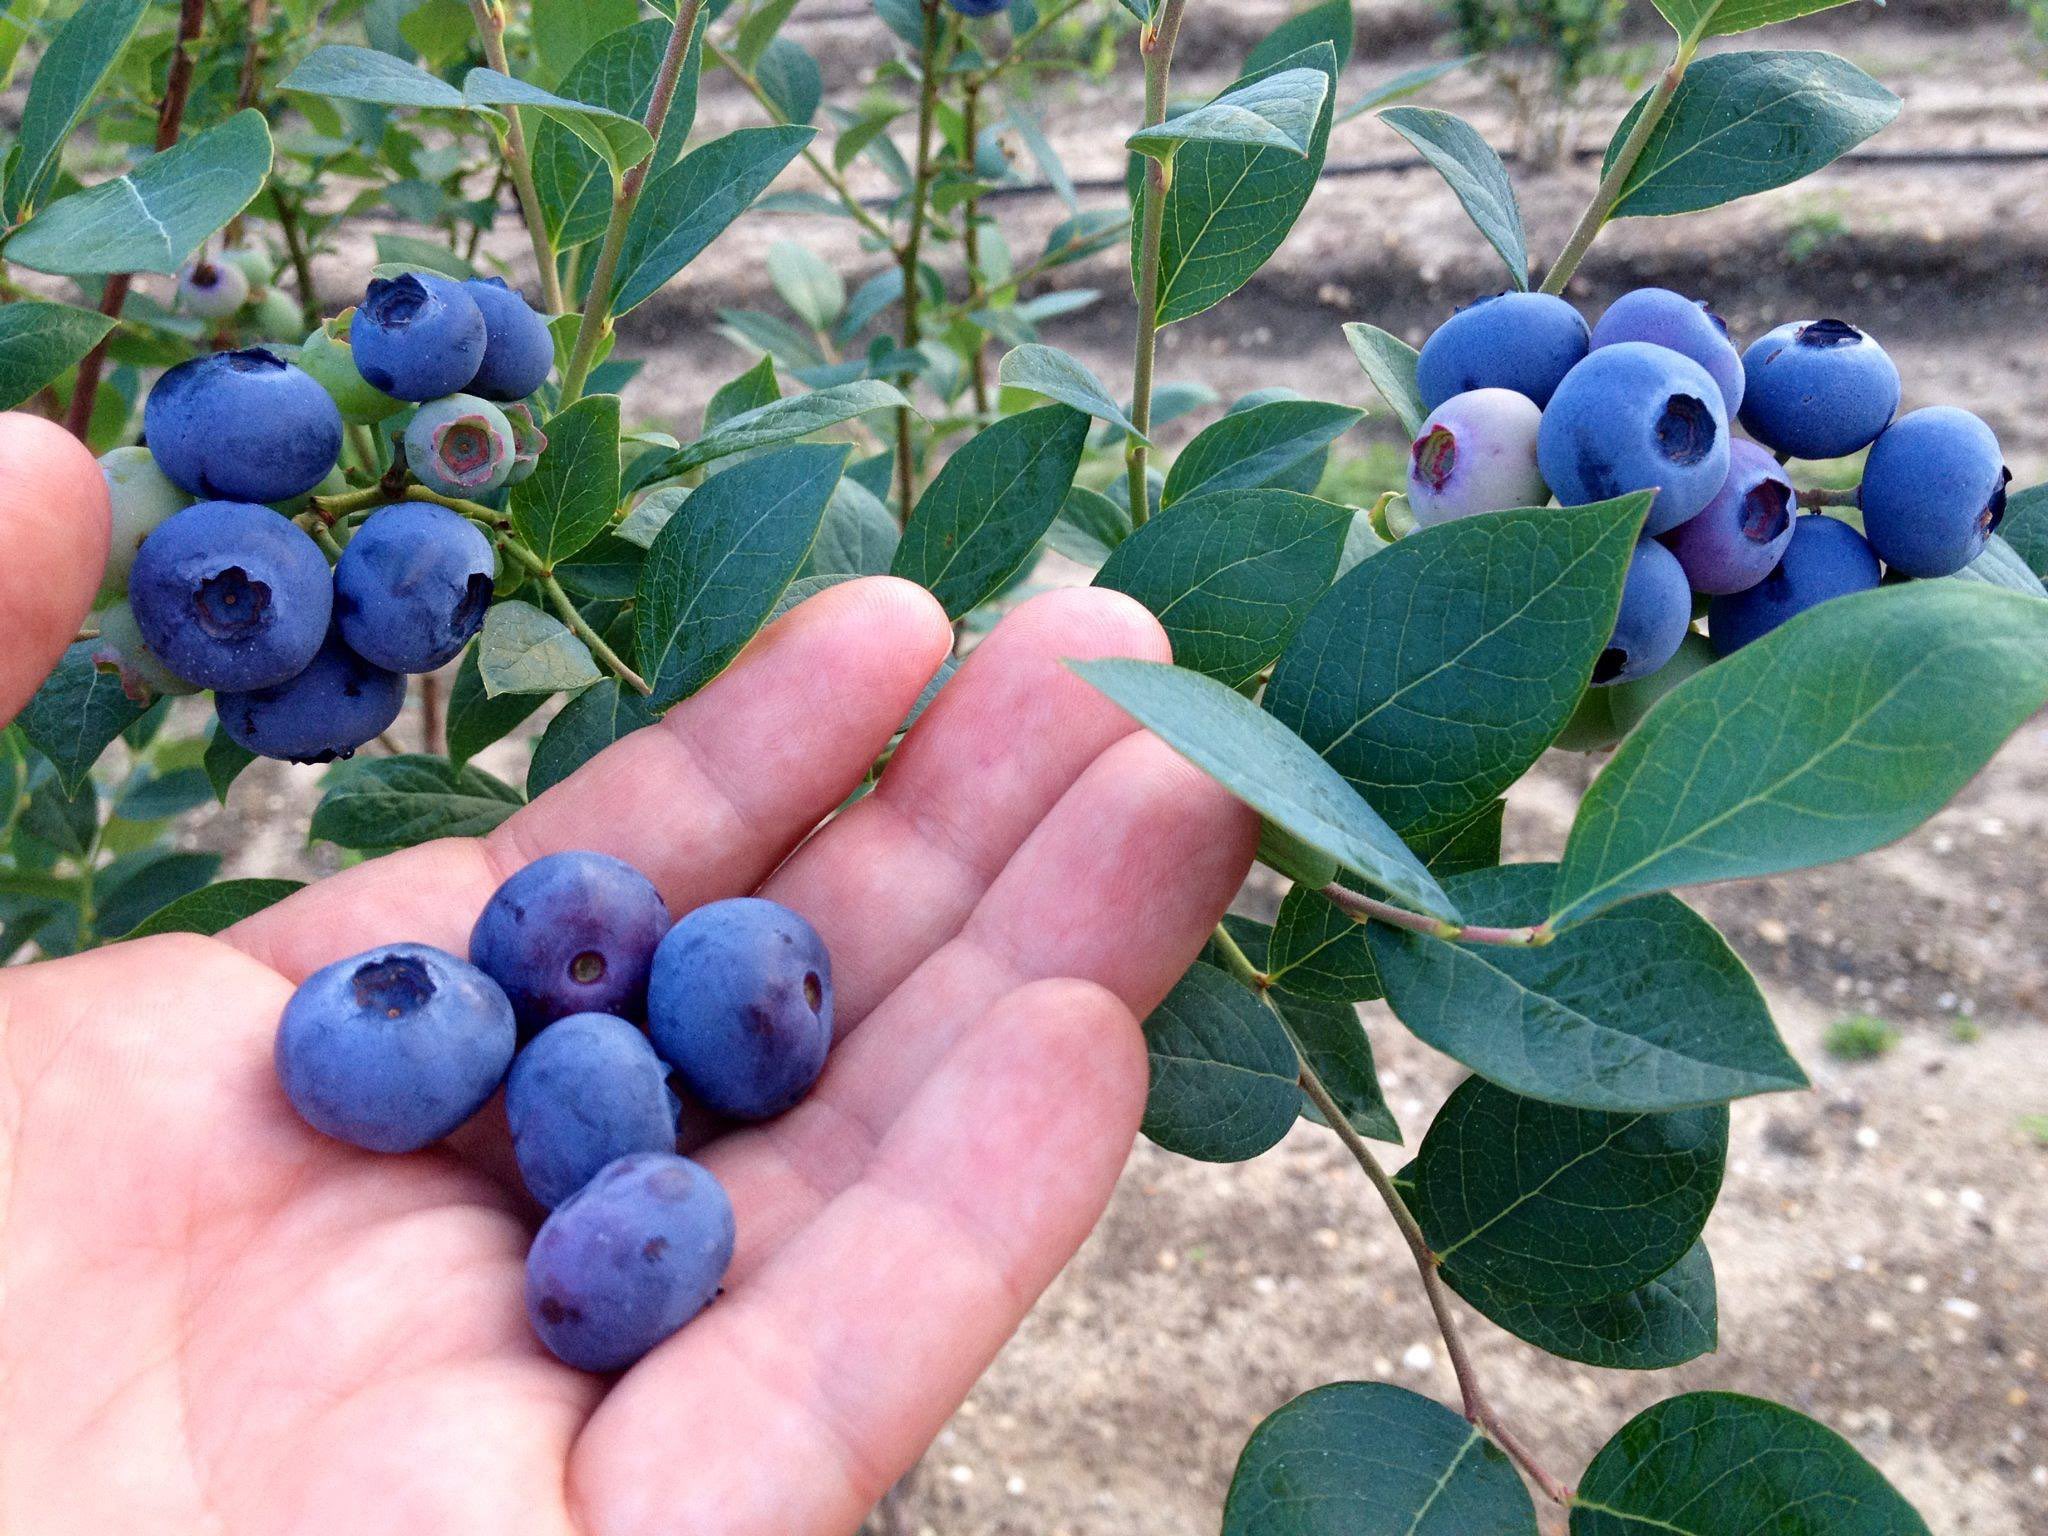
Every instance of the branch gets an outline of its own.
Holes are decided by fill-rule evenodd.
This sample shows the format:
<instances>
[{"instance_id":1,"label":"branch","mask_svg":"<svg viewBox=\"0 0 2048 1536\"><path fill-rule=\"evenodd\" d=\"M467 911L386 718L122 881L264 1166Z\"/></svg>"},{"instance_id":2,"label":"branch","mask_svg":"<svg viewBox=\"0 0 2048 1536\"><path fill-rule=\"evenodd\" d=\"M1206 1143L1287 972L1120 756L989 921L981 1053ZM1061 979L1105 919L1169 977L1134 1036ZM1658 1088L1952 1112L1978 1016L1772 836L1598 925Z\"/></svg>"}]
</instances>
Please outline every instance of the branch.
<instances>
[{"instance_id":1,"label":"branch","mask_svg":"<svg viewBox=\"0 0 2048 1536\"><path fill-rule=\"evenodd\" d=\"M1148 519L1147 461L1158 326L1158 282L1164 199L1171 182L1171 161L1146 158L1138 263L1137 306L1138 311L1131 421L1136 430L1126 449L1129 511L1134 529ZM1164 121L1172 56L1186 0L1165 0L1156 23L1143 33L1141 45L1145 67L1145 109L1143 127L1153 127Z\"/></svg>"},{"instance_id":2,"label":"branch","mask_svg":"<svg viewBox=\"0 0 2048 1536\"><path fill-rule=\"evenodd\" d=\"M546 310L551 317L566 311L554 251L547 233L533 174L531 159L517 106L506 108L505 158L531 242ZM503 40L507 20L498 0L468 0L489 66L500 75L511 75Z\"/></svg>"},{"instance_id":3,"label":"branch","mask_svg":"<svg viewBox=\"0 0 2048 1536\"><path fill-rule=\"evenodd\" d=\"M1319 893L1359 922L1371 921L1452 942L1511 947L1539 947L1553 941L1556 935L1546 922L1527 927L1507 928L1452 923L1415 913L1357 892L1334 882L1321 888Z\"/></svg>"},{"instance_id":4,"label":"branch","mask_svg":"<svg viewBox=\"0 0 2048 1536\"><path fill-rule=\"evenodd\" d=\"M913 181L907 234L898 254L903 286L902 350L907 354L915 351L920 341L918 264L931 178L931 143L938 86L941 21L939 9L941 0L922 0L923 21L920 88ZM897 410L897 469L900 524L907 525L916 499L916 478L913 448L914 412L907 404ZM906 374L901 382L907 390L915 380Z\"/></svg>"}]
</instances>

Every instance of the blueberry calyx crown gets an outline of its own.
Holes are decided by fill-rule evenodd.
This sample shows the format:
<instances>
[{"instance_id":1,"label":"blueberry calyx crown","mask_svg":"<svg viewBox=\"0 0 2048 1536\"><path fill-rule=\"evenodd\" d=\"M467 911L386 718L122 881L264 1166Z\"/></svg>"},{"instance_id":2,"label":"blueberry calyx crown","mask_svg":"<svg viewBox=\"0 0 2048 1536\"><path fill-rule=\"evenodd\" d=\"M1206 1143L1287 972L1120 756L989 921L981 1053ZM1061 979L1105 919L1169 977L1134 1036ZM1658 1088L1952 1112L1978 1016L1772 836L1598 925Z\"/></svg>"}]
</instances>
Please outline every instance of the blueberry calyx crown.
<instances>
[{"instance_id":1,"label":"blueberry calyx crown","mask_svg":"<svg viewBox=\"0 0 2048 1536\"><path fill-rule=\"evenodd\" d=\"M1626 668L1629 658L1628 652L1622 647L1610 645L1603 650L1595 664L1591 680L1594 685L1601 685L1613 681Z\"/></svg>"},{"instance_id":2,"label":"blueberry calyx crown","mask_svg":"<svg viewBox=\"0 0 2048 1536\"><path fill-rule=\"evenodd\" d=\"M428 292L414 275L407 273L391 279L374 279L369 283L361 307L376 325L386 328L403 328L411 323L428 301Z\"/></svg>"},{"instance_id":3,"label":"blueberry calyx crown","mask_svg":"<svg viewBox=\"0 0 2048 1536\"><path fill-rule=\"evenodd\" d=\"M2007 507L2008 489L2012 476L2009 467L2001 466L2000 480L1977 520L1979 529L1987 536L1995 532L2003 522Z\"/></svg>"},{"instance_id":4,"label":"blueberry calyx crown","mask_svg":"<svg viewBox=\"0 0 2048 1536\"><path fill-rule=\"evenodd\" d=\"M1681 465L1697 464L1706 458L1715 445L1718 430L1711 411L1705 402L1691 395L1675 394L1667 399L1656 423L1656 438L1659 452L1672 462Z\"/></svg>"},{"instance_id":5,"label":"blueberry calyx crown","mask_svg":"<svg viewBox=\"0 0 2048 1536\"><path fill-rule=\"evenodd\" d=\"M1863 332L1847 322L1834 318L1822 318L1800 327L1795 338L1799 345L1820 348L1829 348L1858 344L1866 339Z\"/></svg>"},{"instance_id":6,"label":"blueberry calyx crown","mask_svg":"<svg viewBox=\"0 0 2048 1536\"><path fill-rule=\"evenodd\" d=\"M268 584L253 578L241 566L229 565L203 579L194 592L192 604L195 620L202 631L213 639L234 640L253 634L267 622L272 593Z\"/></svg>"},{"instance_id":7,"label":"blueberry calyx crown","mask_svg":"<svg viewBox=\"0 0 2048 1536\"><path fill-rule=\"evenodd\" d=\"M1434 490L1441 492L1455 468L1457 452L1455 435L1446 427L1437 425L1415 440L1411 448L1411 459L1415 472Z\"/></svg>"},{"instance_id":8,"label":"blueberry calyx crown","mask_svg":"<svg viewBox=\"0 0 2048 1536\"><path fill-rule=\"evenodd\" d=\"M402 955L388 955L361 965L350 979L357 1006L367 1011L382 1012L387 1018L396 1019L424 1007L437 990L427 968L417 959Z\"/></svg>"},{"instance_id":9,"label":"blueberry calyx crown","mask_svg":"<svg viewBox=\"0 0 2048 1536\"><path fill-rule=\"evenodd\" d=\"M1770 544L1782 535L1791 521L1791 492L1786 484L1776 479L1766 479L1749 489L1743 496L1740 529L1744 537L1757 544Z\"/></svg>"}]
</instances>

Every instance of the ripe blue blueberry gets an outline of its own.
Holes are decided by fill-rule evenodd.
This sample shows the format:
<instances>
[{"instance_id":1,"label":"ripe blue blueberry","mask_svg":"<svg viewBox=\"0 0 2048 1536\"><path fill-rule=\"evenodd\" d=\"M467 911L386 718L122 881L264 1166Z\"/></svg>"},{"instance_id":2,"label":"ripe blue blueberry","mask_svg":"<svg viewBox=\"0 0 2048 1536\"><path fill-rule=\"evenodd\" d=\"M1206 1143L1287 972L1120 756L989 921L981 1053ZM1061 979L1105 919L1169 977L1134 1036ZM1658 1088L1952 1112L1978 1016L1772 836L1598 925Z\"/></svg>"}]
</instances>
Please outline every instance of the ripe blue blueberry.
<instances>
[{"instance_id":1,"label":"ripe blue blueberry","mask_svg":"<svg viewBox=\"0 0 2048 1536\"><path fill-rule=\"evenodd\" d=\"M523 1032L529 1034L558 1018L591 1011L636 1018L644 1011L650 964L669 923L667 907L651 881L625 861L594 851L570 851L547 855L514 874L494 893L478 918L470 937L470 959L499 982L512 1002Z\"/></svg>"},{"instance_id":2,"label":"ripe blue blueberry","mask_svg":"<svg viewBox=\"0 0 2048 1536\"><path fill-rule=\"evenodd\" d=\"M972 18L979 18L994 15L1008 9L1011 0L947 0L959 14Z\"/></svg>"},{"instance_id":3,"label":"ripe blue blueberry","mask_svg":"<svg viewBox=\"0 0 2048 1536\"><path fill-rule=\"evenodd\" d=\"M201 259L190 263L180 272L174 304L179 311L203 319L221 319L231 316L250 296L251 281L238 265Z\"/></svg>"},{"instance_id":4,"label":"ripe blue blueberry","mask_svg":"<svg viewBox=\"0 0 2048 1536\"><path fill-rule=\"evenodd\" d=\"M738 1119L764 1119L783 1112L804 1096L822 1071L832 1039L832 982L829 956L820 935L800 915L777 903L759 898L734 898L700 907L677 922L656 951L648 993L649 1031L656 1047L698 1099L718 1113Z\"/></svg>"},{"instance_id":5,"label":"ripe blue blueberry","mask_svg":"<svg viewBox=\"0 0 2048 1536\"><path fill-rule=\"evenodd\" d=\"M284 1011L274 1050L276 1071L287 1097L306 1122L326 1135L372 1151L399 1153L418 1150L454 1132L492 1096L513 1058L515 1031L510 1005L493 982L474 967L430 945L403 943L376 949L319 969L297 989Z\"/></svg>"},{"instance_id":6,"label":"ripe blue blueberry","mask_svg":"<svg viewBox=\"0 0 2048 1536\"><path fill-rule=\"evenodd\" d=\"M1509 389L1487 388L1453 396L1431 412L1411 446L1407 496L1418 523L1428 527L1480 512L1547 505L1550 494L1535 460L1541 411L1528 397Z\"/></svg>"},{"instance_id":7,"label":"ripe blue blueberry","mask_svg":"<svg viewBox=\"0 0 2048 1536\"><path fill-rule=\"evenodd\" d=\"M111 522L108 554L98 602L126 596L129 576L143 540L166 519L190 503L191 498L164 476L146 447L118 447L101 456L99 462L109 495Z\"/></svg>"},{"instance_id":8,"label":"ripe blue blueberry","mask_svg":"<svg viewBox=\"0 0 2048 1536\"><path fill-rule=\"evenodd\" d=\"M1879 560L1864 537L1848 524L1824 515L1810 514L1796 518L1793 535L1777 568L1759 584L1737 593L1714 597L1708 612L1708 631L1716 654L1725 657L1806 610L1833 598L1878 587L1881 575Z\"/></svg>"},{"instance_id":9,"label":"ripe blue blueberry","mask_svg":"<svg viewBox=\"0 0 2048 1536\"><path fill-rule=\"evenodd\" d=\"M265 349L251 348L193 358L166 371L151 389L144 410L145 438L158 465L175 484L198 497L257 503L278 503L313 489L337 465L343 423L333 400L310 376Z\"/></svg>"},{"instance_id":10,"label":"ripe blue blueberry","mask_svg":"<svg viewBox=\"0 0 2048 1536\"><path fill-rule=\"evenodd\" d=\"M332 580L327 561L310 537L286 518L265 507L229 501L201 501L170 516L143 541L130 574L129 595L137 623L150 649L176 674L203 688L260 689L296 676L314 657L327 633L332 605Z\"/></svg>"},{"instance_id":11,"label":"ripe blue blueberry","mask_svg":"<svg viewBox=\"0 0 2048 1536\"><path fill-rule=\"evenodd\" d=\"M668 1070L638 1028L612 1015L589 1013L568 1016L545 1027L516 1057L506 1083L506 1108L515 1155L525 1187L545 1206L560 1206L610 1162L634 1152L674 1152L679 1104L667 1084Z\"/></svg>"},{"instance_id":12,"label":"ripe blue blueberry","mask_svg":"<svg viewBox=\"0 0 2048 1536\"><path fill-rule=\"evenodd\" d=\"M1892 420L1900 401L1900 379L1896 366L1876 340L1838 318L1783 324L1755 341L1742 356L1747 389L1739 418L1752 436L1772 450L1803 459L1827 459L1851 454L1871 444Z\"/></svg>"},{"instance_id":13,"label":"ripe blue blueberry","mask_svg":"<svg viewBox=\"0 0 2048 1536\"><path fill-rule=\"evenodd\" d=\"M463 285L483 315L486 328L486 344L481 364L467 387L468 392L493 401L520 401L544 383L554 363L553 339L544 318L498 277L471 279Z\"/></svg>"},{"instance_id":14,"label":"ripe blue blueberry","mask_svg":"<svg viewBox=\"0 0 2048 1536\"><path fill-rule=\"evenodd\" d=\"M1584 318L1563 299L1544 294L1509 292L1482 299L1456 312L1427 339L1417 359L1417 385L1426 409L1433 410L1452 396L1484 388L1506 388L1527 396L1540 407L1548 403L1563 377L1588 354L1590 333Z\"/></svg>"},{"instance_id":15,"label":"ripe blue blueberry","mask_svg":"<svg viewBox=\"0 0 2048 1536\"><path fill-rule=\"evenodd\" d=\"M1657 488L1645 532L1662 534L1697 514L1726 480L1730 456L1727 419L1718 387L1701 365L1667 348L1643 342L1622 342L1594 351L1566 377L1544 413L1539 438L1539 463L1545 479L1563 506L1585 505L1641 490Z\"/></svg>"},{"instance_id":16,"label":"ripe blue blueberry","mask_svg":"<svg viewBox=\"0 0 2048 1536\"><path fill-rule=\"evenodd\" d=\"M118 675L124 694L133 702L147 705L158 697L187 695L197 692L197 687L172 673L148 647L133 616L131 605L125 600L118 600L101 609L96 616L99 631L90 656L97 670Z\"/></svg>"},{"instance_id":17,"label":"ripe blue blueberry","mask_svg":"<svg viewBox=\"0 0 2048 1536\"><path fill-rule=\"evenodd\" d=\"M1742 405L1745 384L1742 361L1723 320L1703 301L1695 301L1668 289L1649 287L1631 291L1615 300L1592 329L1591 346L1595 349L1629 340L1661 345L1692 359L1708 372L1722 392L1726 415L1733 420Z\"/></svg>"},{"instance_id":18,"label":"ripe blue blueberry","mask_svg":"<svg viewBox=\"0 0 2048 1536\"><path fill-rule=\"evenodd\" d=\"M1798 508L1793 484L1772 455L1752 442L1738 439L1731 442L1729 470L1723 485L1703 510L1664 537L1667 545L1677 557L1695 593L1722 594L1741 591L1764 579L1777 565L1791 539Z\"/></svg>"},{"instance_id":19,"label":"ripe blue blueberry","mask_svg":"<svg viewBox=\"0 0 2048 1536\"><path fill-rule=\"evenodd\" d=\"M416 478L435 491L452 496L474 496L504 486L514 466L516 452L513 431L503 412L494 404L471 394L456 394L421 405L404 432L406 464Z\"/></svg>"},{"instance_id":20,"label":"ripe blue blueberry","mask_svg":"<svg viewBox=\"0 0 2048 1536\"><path fill-rule=\"evenodd\" d=\"M496 557L486 536L463 516L430 503L402 502L377 510L359 528L334 568L334 620L350 647L370 662L396 673L429 673L451 661L481 627L492 596Z\"/></svg>"},{"instance_id":21,"label":"ripe blue blueberry","mask_svg":"<svg viewBox=\"0 0 2048 1536\"><path fill-rule=\"evenodd\" d=\"M331 632L306 668L282 682L247 691L216 690L215 705L222 730L236 743L261 757L300 763L324 763L345 758L391 726L404 706L405 678L364 660L348 647L337 630Z\"/></svg>"},{"instance_id":22,"label":"ripe blue blueberry","mask_svg":"<svg viewBox=\"0 0 2048 1536\"><path fill-rule=\"evenodd\" d=\"M350 325L349 339L355 365L364 380L387 395L410 401L434 400L466 389L485 357L487 330L482 312L463 284L437 274L420 272L371 281Z\"/></svg>"},{"instance_id":23,"label":"ripe blue blueberry","mask_svg":"<svg viewBox=\"0 0 2048 1536\"><path fill-rule=\"evenodd\" d=\"M649 1152L617 1158L549 1216L531 1246L526 1265L526 1306L533 1329L545 1347L567 1365L590 1372L612 1372L627 1368L699 1313L717 1295L733 1254L735 1219L727 1192L705 1168L671 1153Z\"/></svg>"},{"instance_id":24,"label":"ripe blue blueberry","mask_svg":"<svg viewBox=\"0 0 2048 1536\"><path fill-rule=\"evenodd\" d=\"M1671 552L1652 538L1639 540L1627 571L1613 634L1595 665L1591 680L1596 686L1626 683L1648 676L1664 666L1676 654L1691 623L1692 594L1681 566Z\"/></svg>"},{"instance_id":25,"label":"ripe blue blueberry","mask_svg":"<svg viewBox=\"0 0 2048 1536\"><path fill-rule=\"evenodd\" d=\"M1929 407L1900 416L1876 441L1867 460L1860 496L1865 534L1877 555L1893 571L1924 578L1953 574L1975 560L2003 519L2010 477L1997 438L1979 417L1955 407Z\"/></svg>"}]
</instances>

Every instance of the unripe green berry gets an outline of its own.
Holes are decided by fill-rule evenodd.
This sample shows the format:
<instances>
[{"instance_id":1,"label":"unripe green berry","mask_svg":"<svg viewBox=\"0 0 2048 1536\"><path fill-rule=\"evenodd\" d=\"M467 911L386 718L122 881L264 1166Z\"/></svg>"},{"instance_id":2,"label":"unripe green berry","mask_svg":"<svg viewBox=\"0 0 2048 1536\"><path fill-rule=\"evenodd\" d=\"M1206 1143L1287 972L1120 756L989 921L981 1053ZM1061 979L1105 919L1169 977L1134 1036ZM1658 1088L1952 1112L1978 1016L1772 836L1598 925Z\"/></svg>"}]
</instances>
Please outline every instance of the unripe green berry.
<instances>
[{"instance_id":1,"label":"unripe green berry","mask_svg":"<svg viewBox=\"0 0 2048 1536\"><path fill-rule=\"evenodd\" d=\"M146 447L116 447L98 460L108 488L111 511L111 528L108 554L98 600L102 602L126 597L129 575L142 541L164 520L193 500L162 473Z\"/></svg>"},{"instance_id":2,"label":"unripe green berry","mask_svg":"<svg viewBox=\"0 0 2048 1536\"><path fill-rule=\"evenodd\" d=\"M1552 744L1560 750L1588 753L1603 751L1617 744L1624 733L1614 720L1609 697L1612 687L1588 687L1574 712Z\"/></svg>"},{"instance_id":3,"label":"unripe green berry","mask_svg":"<svg viewBox=\"0 0 2048 1536\"><path fill-rule=\"evenodd\" d=\"M358 372L348 338L348 325L354 311L347 311L308 335L300 350L297 365L316 380L335 401L345 422L354 425L373 425L400 410L404 404L370 385Z\"/></svg>"},{"instance_id":4,"label":"unripe green berry","mask_svg":"<svg viewBox=\"0 0 2048 1536\"><path fill-rule=\"evenodd\" d=\"M1673 689L1713 663L1715 658L1711 643L1697 632L1688 632L1682 641L1679 650L1658 670L1634 681L1613 685L1605 690L1614 722L1622 734L1632 731L1656 702Z\"/></svg>"},{"instance_id":5,"label":"unripe green berry","mask_svg":"<svg viewBox=\"0 0 2048 1536\"><path fill-rule=\"evenodd\" d=\"M504 485L514 466L514 431L497 405L470 395L456 394L422 404L405 430L404 445L408 468L421 483L440 494L467 497L492 491Z\"/></svg>"},{"instance_id":6,"label":"unripe green berry","mask_svg":"<svg viewBox=\"0 0 2048 1536\"><path fill-rule=\"evenodd\" d=\"M97 615L99 632L91 655L96 669L118 674L125 694L132 702L145 705L162 696L183 696L199 692L198 687L174 675L148 647L125 597L109 605Z\"/></svg>"},{"instance_id":7,"label":"unripe green berry","mask_svg":"<svg viewBox=\"0 0 2048 1536\"><path fill-rule=\"evenodd\" d=\"M283 341L295 336L304 322L300 306L288 295L278 288L266 288L256 299L250 312L249 327L258 337Z\"/></svg>"},{"instance_id":8,"label":"unripe green berry","mask_svg":"<svg viewBox=\"0 0 2048 1536\"><path fill-rule=\"evenodd\" d=\"M267 286L274 281L278 269L276 260L270 251L260 246L245 246L224 251L219 258L220 263L234 267L242 273L252 290Z\"/></svg>"}]
</instances>

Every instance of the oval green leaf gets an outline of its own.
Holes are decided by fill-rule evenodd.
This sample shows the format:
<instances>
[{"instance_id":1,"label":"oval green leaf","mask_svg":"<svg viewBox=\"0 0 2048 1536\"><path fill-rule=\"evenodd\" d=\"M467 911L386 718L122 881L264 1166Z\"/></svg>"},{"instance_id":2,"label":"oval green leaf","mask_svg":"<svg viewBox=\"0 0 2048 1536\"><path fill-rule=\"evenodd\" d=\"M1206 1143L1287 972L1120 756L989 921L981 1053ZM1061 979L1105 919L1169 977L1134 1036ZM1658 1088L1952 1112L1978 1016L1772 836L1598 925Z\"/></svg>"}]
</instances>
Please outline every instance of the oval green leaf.
<instances>
[{"instance_id":1,"label":"oval green leaf","mask_svg":"<svg viewBox=\"0 0 2048 1536\"><path fill-rule=\"evenodd\" d=\"M1168 471L1161 499L1164 506L1198 495L1267 486L1317 454L1358 422L1365 413L1357 408L1327 402L1295 399L1277 399L1233 410L1197 434L1175 458Z\"/></svg>"},{"instance_id":2,"label":"oval green leaf","mask_svg":"<svg viewBox=\"0 0 2048 1536\"><path fill-rule=\"evenodd\" d=\"M1441 174L1479 231L1502 258L1516 289L1528 288L1529 259L1519 205L1502 159L1473 126L1454 114L1433 108L1397 107L1380 113L1381 120L1407 140Z\"/></svg>"},{"instance_id":3,"label":"oval green leaf","mask_svg":"<svg viewBox=\"0 0 2048 1536\"><path fill-rule=\"evenodd\" d=\"M1345 336L1367 377L1411 438L1418 434L1427 414L1416 381L1418 351L1390 333L1365 323L1353 322L1342 327Z\"/></svg>"},{"instance_id":4,"label":"oval green leaf","mask_svg":"<svg viewBox=\"0 0 2048 1536\"><path fill-rule=\"evenodd\" d=\"M1236 1162L1257 1156L1282 1140L1297 1118L1302 1103L1295 1050L1276 1017L1252 992L1210 965L1193 965L1143 1024L1152 1073L1142 1130L1156 1144L1184 1156L1208 1162Z\"/></svg>"},{"instance_id":5,"label":"oval green leaf","mask_svg":"<svg viewBox=\"0 0 2048 1536\"><path fill-rule=\"evenodd\" d=\"M110 316L64 304L24 298L0 306L0 410L12 409L33 396L91 350L112 329L114 322Z\"/></svg>"},{"instance_id":6,"label":"oval green leaf","mask_svg":"<svg viewBox=\"0 0 2048 1536\"><path fill-rule=\"evenodd\" d=\"M1459 1294L1485 1316L1521 1339L1557 1357L1604 1369L1645 1370L1670 1368L1712 1352L1718 1344L1718 1306L1714 1272L1705 1242L1697 1242L1673 1268L1623 1296L1576 1306L1533 1303L1487 1289L1467 1274Z\"/></svg>"}]
</instances>

